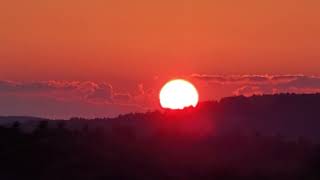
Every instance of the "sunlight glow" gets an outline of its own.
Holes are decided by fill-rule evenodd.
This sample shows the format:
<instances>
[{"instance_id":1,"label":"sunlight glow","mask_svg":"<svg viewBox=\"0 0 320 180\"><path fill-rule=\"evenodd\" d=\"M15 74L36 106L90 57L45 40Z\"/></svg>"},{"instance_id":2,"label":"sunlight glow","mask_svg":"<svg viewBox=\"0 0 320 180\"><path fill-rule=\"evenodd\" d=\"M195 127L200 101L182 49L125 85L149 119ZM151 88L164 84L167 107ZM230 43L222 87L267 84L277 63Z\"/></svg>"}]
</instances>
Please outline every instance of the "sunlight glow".
<instances>
[{"instance_id":1,"label":"sunlight glow","mask_svg":"<svg viewBox=\"0 0 320 180\"><path fill-rule=\"evenodd\" d=\"M199 95L196 88L195 89L194 85L189 82L185 80L180 79L176 79L170 81L163 86L161 90L159 95L160 101L160 103L163 108L176 109L182 109L186 107L192 106L195 107L198 103L199 99Z\"/></svg>"}]
</instances>

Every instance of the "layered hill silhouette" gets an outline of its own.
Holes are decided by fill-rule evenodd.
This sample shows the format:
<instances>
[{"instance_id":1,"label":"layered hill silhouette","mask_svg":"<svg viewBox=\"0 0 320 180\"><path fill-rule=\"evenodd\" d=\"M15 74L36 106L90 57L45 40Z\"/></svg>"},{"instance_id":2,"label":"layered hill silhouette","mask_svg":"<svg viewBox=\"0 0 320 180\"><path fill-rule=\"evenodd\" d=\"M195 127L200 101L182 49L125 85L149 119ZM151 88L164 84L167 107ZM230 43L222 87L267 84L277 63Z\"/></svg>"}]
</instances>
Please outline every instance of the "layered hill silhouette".
<instances>
[{"instance_id":1,"label":"layered hill silhouette","mask_svg":"<svg viewBox=\"0 0 320 180\"><path fill-rule=\"evenodd\" d=\"M276 135L291 138L305 138L314 141L320 142L320 133L319 129L320 125L320 94L279 94L275 95L267 95L246 97L242 96L229 97L221 99L220 101L209 101L200 103L198 107L194 108L187 108L183 110L167 110L142 113L132 113L119 116L115 118L102 118L88 119L77 117L72 118L66 121L60 120L50 121L50 119L32 117L14 116L0 116L0 124L9 126L15 122L20 122L22 127L26 127L30 130L36 126L39 121L48 121L49 126L53 127L61 121L65 123L68 128L75 129L80 128L85 125L94 128L99 127L107 130L112 128L112 126L122 125L131 127L139 133L149 132L167 123L180 123L181 126L193 125L190 129L206 131L208 134L215 135L238 133L246 134L251 133L259 133L267 135Z\"/></svg>"},{"instance_id":2,"label":"layered hill silhouette","mask_svg":"<svg viewBox=\"0 0 320 180\"><path fill-rule=\"evenodd\" d=\"M225 98L219 101L203 102L197 107L177 111L171 110L166 110L143 113L134 113L122 115L116 118L98 118L94 119L72 118L68 120L55 120L27 117L0 117L1 126L0 131L0 179L45 179L49 180L64 179L184 179L268 179L277 180L320 179L320 145L319 120L320 94L307 94L303 95L285 94L246 97L241 96Z\"/></svg>"}]
</instances>

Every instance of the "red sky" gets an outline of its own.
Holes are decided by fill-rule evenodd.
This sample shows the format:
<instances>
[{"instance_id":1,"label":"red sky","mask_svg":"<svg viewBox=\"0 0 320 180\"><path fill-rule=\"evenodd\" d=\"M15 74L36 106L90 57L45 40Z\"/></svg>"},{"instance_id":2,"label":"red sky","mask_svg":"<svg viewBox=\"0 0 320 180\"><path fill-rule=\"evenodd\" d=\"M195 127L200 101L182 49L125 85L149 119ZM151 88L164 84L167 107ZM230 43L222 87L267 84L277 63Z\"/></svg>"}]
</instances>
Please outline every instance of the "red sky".
<instances>
[{"instance_id":1,"label":"red sky","mask_svg":"<svg viewBox=\"0 0 320 180\"><path fill-rule=\"evenodd\" d=\"M269 77L280 75L295 75L299 81L299 86L290 84L286 87L282 87L281 91L307 92L320 90L318 79L320 63L320 1L312 0L224 0L166 0L160 1L138 0L93 0L89 1L77 0L11 0L0 2L0 80L0 98L7 98L1 102L16 101L15 105L21 105L20 109L0 112L0 114L15 114L22 111L30 115L51 116L41 111L25 109L21 102L46 105L52 101L38 102L39 91L33 93L32 99L28 94L28 100L24 100L26 92L19 92L16 83L28 86L33 83L47 84L50 79L56 82L88 81L98 84L109 84L112 88L112 96L127 94L131 102L122 104L133 104L141 106L143 103L131 99L137 98L154 97L163 82L174 77L183 77L188 78L198 85L201 99L206 100L241 93L239 89L250 91L260 91L272 93L271 89L278 89ZM222 76L229 78L237 75L248 76L260 75L270 79L263 87L242 82L237 84L213 83L205 77ZM101 108L101 112L93 115L109 115L110 110L104 112L104 107L95 108L85 100L88 94L79 96L81 102L95 110ZM123 106L113 102L105 106L111 106L114 112L122 112ZM10 80L9 87L14 83L15 95L6 95L8 82L3 80ZM68 105L73 110L67 113L59 112L62 116L77 115L75 105ZM56 96L47 91L42 93L56 101ZM107 91L108 87L97 85L95 90L102 87ZM81 115L91 115L91 111ZM195 74L203 78L195 78ZM59 95L60 100L64 95Z\"/></svg>"}]
</instances>

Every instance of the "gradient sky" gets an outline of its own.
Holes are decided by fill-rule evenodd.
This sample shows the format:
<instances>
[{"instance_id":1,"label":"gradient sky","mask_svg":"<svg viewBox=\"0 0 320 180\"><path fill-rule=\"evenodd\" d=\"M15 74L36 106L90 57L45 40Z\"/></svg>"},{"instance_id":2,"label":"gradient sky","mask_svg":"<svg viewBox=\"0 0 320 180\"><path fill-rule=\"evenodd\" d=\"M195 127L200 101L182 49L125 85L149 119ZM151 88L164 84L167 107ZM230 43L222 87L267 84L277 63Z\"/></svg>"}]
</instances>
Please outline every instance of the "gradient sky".
<instances>
[{"instance_id":1,"label":"gradient sky","mask_svg":"<svg viewBox=\"0 0 320 180\"><path fill-rule=\"evenodd\" d=\"M131 106L129 112L144 104L134 99L150 96L152 102L146 107L155 108L154 99L163 82L174 77L183 77L193 81L199 88L201 100L213 99L240 93L239 88L256 92L258 87L262 93L287 92L317 92L320 87L318 80L320 73L320 1L314 0L177 0L152 1L148 0L90 0L12 0L0 2L0 80L0 100L15 102L11 106L22 105L18 110L7 106L8 111L2 110L0 114L26 114L44 116L53 116L36 110L26 110L22 103L46 105L51 101L39 103L37 99L40 93L36 91L26 97L24 89L18 86L28 87L38 83L56 87L50 82L69 84L76 82L82 85L86 83L95 83L88 92L92 93L96 90L108 91L112 101L106 105L109 110L105 112L102 105L100 114L78 114L86 116L112 115L122 112L123 104ZM267 77L269 84L262 87L242 81L236 85L213 81L219 77L227 81L238 77ZM301 86L275 87L273 77L290 75L305 83ZM77 114L75 105L67 105L74 111L65 113L58 111L62 118ZM118 103L112 102L118 97L130 99L130 103ZM84 104L95 110L99 109L90 104ZM90 94L86 94L79 97L87 99ZM46 96L55 100L56 96ZM64 99L64 95L60 95L59 100ZM50 92L41 92L46 95Z\"/></svg>"}]
</instances>

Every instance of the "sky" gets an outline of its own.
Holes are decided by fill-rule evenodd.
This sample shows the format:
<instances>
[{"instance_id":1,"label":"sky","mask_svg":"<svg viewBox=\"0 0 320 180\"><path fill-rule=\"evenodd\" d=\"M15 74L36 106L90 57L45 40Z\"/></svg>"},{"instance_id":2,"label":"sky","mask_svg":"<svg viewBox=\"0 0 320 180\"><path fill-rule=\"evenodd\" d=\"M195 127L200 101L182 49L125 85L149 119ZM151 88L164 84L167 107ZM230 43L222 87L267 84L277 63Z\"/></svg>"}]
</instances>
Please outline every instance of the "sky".
<instances>
[{"instance_id":1,"label":"sky","mask_svg":"<svg viewBox=\"0 0 320 180\"><path fill-rule=\"evenodd\" d=\"M174 78L185 78L197 85L201 101L219 99L226 96L287 92L306 93L320 92L320 1L314 0L166 0L159 1L139 0L90 0L11 0L0 2L0 115L28 115L58 118L67 118L73 116L95 117L99 116L115 116L121 113L146 111L159 108L158 93L163 83Z\"/></svg>"}]
</instances>

